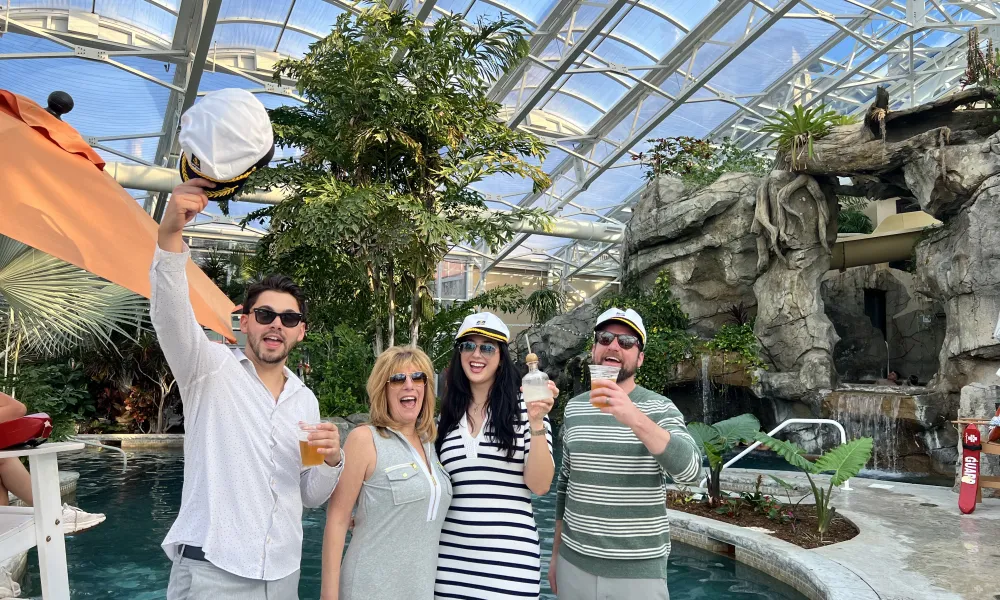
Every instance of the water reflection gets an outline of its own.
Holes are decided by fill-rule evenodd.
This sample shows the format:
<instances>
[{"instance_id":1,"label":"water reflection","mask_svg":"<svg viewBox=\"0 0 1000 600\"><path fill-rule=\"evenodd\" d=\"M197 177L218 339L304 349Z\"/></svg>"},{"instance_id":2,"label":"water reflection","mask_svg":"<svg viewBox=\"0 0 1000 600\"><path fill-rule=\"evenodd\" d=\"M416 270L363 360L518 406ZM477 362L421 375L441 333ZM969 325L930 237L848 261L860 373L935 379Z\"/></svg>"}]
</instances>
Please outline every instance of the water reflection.
<instances>
[{"instance_id":1,"label":"water reflection","mask_svg":"<svg viewBox=\"0 0 1000 600\"><path fill-rule=\"evenodd\" d=\"M66 539L72 598L147 600L161 599L165 596L170 564L159 546L177 513L181 497L183 476L183 455L179 452L139 452L129 459L128 471L122 474L120 455L94 450L87 450L64 458L60 463L61 469L81 472L76 501L84 510L105 512L109 519L97 529ZM669 566L671 600L725 599L730 600L804 600L803 596L771 578L730 559L675 543ZM533 500L540 534L543 571L547 569L554 529L554 491L547 496ZM321 555L313 549L303 554L300 595L303 600L319 598ZM325 509L305 510L303 526L306 549L321 548L325 516ZM24 597L40 596L37 560L32 552ZM543 572L542 599L553 599Z\"/></svg>"}]
</instances>

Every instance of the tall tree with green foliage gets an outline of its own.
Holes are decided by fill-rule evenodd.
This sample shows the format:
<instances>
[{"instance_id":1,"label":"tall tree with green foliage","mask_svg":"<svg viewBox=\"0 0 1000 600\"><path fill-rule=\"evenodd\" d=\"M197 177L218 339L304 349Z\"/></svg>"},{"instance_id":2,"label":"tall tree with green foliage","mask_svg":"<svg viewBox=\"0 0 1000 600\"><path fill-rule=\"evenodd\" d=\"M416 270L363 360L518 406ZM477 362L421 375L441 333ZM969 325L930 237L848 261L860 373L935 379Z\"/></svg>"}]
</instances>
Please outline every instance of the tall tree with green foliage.
<instances>
[{"instance_id":1,"label":"tall tree with green foliage","mask_svg":"<svg viewBox=\"0 0 1000 600\"><path fill-rule=\"evenodd\" d=\"M508 128L498 116L501 105L488 99L490 84L527 56L526 30L520 22L503 18L470 26L459 16L444 16L425 28L407 10L391 11L382 4L338 19L330 35L312 45L303 59L279 61L275 77L295 80L305 105L281 107L270 112L278 144L300 149L302 154L260 174L254 184L283 187L290 194L287 200L252 214L248 219L269 218L271 227L261 246L265 257L296 276L333 278L359 285L375 331L375 351L396 343L397 301L410 303L409 342L418 342L420 322L433 315L434 307L428 287L438 264L453 245L480 241L494 251L512 238L515 220L541 221L541 211L517 210L506 213L488 212L483 196L469 187L490 176L507 175L531 179L535 191L546 187L550 180L538 165L547 149L535 135Z\"/></svg>"}]
</instances>

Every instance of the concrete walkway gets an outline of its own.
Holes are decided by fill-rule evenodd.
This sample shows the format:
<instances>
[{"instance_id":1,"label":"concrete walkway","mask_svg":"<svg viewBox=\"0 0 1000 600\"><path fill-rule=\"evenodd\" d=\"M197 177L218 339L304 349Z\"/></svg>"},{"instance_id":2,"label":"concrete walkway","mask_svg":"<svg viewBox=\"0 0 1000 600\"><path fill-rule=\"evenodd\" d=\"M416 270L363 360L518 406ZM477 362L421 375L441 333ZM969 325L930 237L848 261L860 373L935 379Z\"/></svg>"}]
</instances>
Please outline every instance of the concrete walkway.
<instances>
[{"instance_id":1,"label":"concrete walkway","mask_svg":"<svg viewBox=\"0 0 1000 600\"><path fill-rule=\"evenodd\" d=\"M948 488L857 478L850 481L852 491L835 491L832 503L838 511L859 526L861 534L849 541L812 551L836 562L856 573L871 585L884 600L993 600L1000 597L1000 499L985 499L971 515L961 515L957 505L959 497ZM787 481L808 486L805 476L797 473L738 469L728 469L723 476L723 489L727 489L726 478L745 480L759 473L773 473Z\"/></svg>"}]
</instances>

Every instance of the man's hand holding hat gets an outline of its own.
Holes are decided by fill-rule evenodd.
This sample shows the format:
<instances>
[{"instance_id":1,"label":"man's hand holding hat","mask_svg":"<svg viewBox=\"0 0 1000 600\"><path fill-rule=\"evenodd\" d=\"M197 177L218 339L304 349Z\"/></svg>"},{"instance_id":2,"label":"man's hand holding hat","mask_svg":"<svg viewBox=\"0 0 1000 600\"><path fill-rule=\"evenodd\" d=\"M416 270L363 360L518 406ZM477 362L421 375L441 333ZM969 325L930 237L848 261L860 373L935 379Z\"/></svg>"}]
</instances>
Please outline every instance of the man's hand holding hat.
<instances>
[{"instance_id":1,"label":"man's hand holding hat","mask_svg":"<svg viewBox=\"0 0 1000 600\"><path fill-rule=\"evenodd\" d=\"M160 248L166 251L178 253L183 251L183 242L181 234L184 227L206 208L208 201L206 190L213 188L215 184L201 179L193 179L176 186L171 195L170 200L159 226L158 241Z\"/></svg>"}]
</instances>

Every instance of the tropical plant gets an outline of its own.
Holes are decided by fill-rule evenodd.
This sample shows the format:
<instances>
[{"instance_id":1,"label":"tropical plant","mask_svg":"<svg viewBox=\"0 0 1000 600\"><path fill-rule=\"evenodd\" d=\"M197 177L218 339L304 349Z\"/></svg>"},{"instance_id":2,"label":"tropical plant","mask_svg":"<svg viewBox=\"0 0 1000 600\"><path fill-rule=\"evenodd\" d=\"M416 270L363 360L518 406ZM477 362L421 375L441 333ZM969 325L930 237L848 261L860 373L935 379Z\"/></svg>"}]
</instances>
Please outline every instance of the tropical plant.
<instances>
[{"instance_id":1,"label":"tropical plant","mask_svg":"<svg viewBox=\"0 0 1000 600\"><path fill-rule=\"evenodd\" d=\"M165 429L164 413L170 402L175 396L176 383L155 334L149 331L142 331L134 339L123 335L113 347L97 347L81 356L85 371L97 384L106 386L118 392L123 399L122 413L115 415L120 423L133 424L138 431L148 433L163 433Z\"/></svg>"},{"instance_id":2,"label":"tropical plant","mask_svg":"<svg viewBox=\"0 0 1000 600\"><path fill-rule=\"evenodd\" d=\"M540 226L549 221L538 208L492 213L473 184L497 174L530 179L534 190L544 189L550 181L538 163L548 149L534 134L509 128L498 116L502 105L489 99L491 82L519 63L529 52L522 23L502 18L469 26L460 15L442 17L425 26L407 10L389 10L381 3L356 14L346 13L337 20L330 35L312 45L303 59L279 61L274 78L294 79L305 104L270 110L278 144L299 149L302 153L258 174L254 185L283 187L290 195L282 203L251 214L245 221L268 218L272 227L261 243L261 254L273 265L289 265L298 277L336 279L355 289L366 307L367 325L374 329L374 351L396 343L397 303L409 304L408 342L418 343L421 322L433 316L434 306L428 286L440 261L455 244L477 242L494 251L512 238L514 222L522 219ZM328 294L310 296L314 305L339 301ZM307 288L318 284L302 279Z\"/></svg>"},{"instance_id":3,"label":"tropical plant","mask_svg":"<svg viewBox=\"0 0 1000 600\"><path fill-rule=\"evenodd\" d=\"M739 304L733 305L726 311L730 319L732 324L740 326L748 324L753 324L753 320L751 316L750 310L742 300Z\"/></svg>"},{"instance_id":4,"label":"tropical plant","mask_svg":"<svg viewBox=\"0 0 1000 600\"><path fill-rule=\"evenodd\" d=\"M644 289L632 283L626 291L601 295L598 305L601 312L613 307L634 309L642 316L647 332L647 341L643 349L645 356L643 365L636 375L636 382L640 385L662 394L673 377L673 366L691 355L697 342L697 337L686 332L689 322L688 317L672 294L668 273L658 274L651 289ZM593 341L592 337L587 340L588 350Z\"/></svg>"},{"instance_id":5,"label":"tropical plant","mask_svg":"<svg viewBox=\"0 0 1000 600\"><path fill-rule=\"evenodd\" d=\"M791 519L791 514L782 503L772 496L762 492L763 479L763 475L758 474L755 483L755 488L753 492L743 492L739 495L744 504L752 508L754 513L764 515L770 520L780 523L788 523Z\"/></svg>"},{"instance_id":6,"label":"tropical plant","mask_svg":"<svg viewBox=\"0 0 1000 600\"><path fill-rule=\"evenodd\" d=\"M224 253L213 248L199 260L198 264L201 269L232 302L239 304L244 300L247 287L251 282L261 280L265 273L260 267L260 261L257 256L249 252L238 250L231 251Z\"/></svg>"},{"instance_id":7,"label":"tropical plant","mask_svg":"<svg viewBox=\"0 0 1000 600\"><path fill-rule=\"evenodd\" d=\"M872 201L870 198L859 196L840 196L838 198L841 209L838 215L838 233L853 233L870 234L874 229L871 219L865 215L863 211L869 206Z\"/></svg>"},{"instance_id":8,"label":"tropical plant","mask_svg":"<svg viewBox=\"0 0 1000 600\"><path fill-rule=\"evenodd\" d=\"M649 143L654 144L647 151L631 154L632 160L638 160L642 165L648 167L644 176L648 179L654 179L662 175L686 175L697 169L702 165L712 159L714 152L710 141L689 136L677 136L675 137L648 139Z\"/></svg>"},{"instance_id":9,"label":"tropical plant","mask_svg":"<svg viewBox=\"0 0 1000 600\"><path fill-rule=\"evenodd\" d=\"M291 366L297 365L305 372L304 380L317 397L322 415L344 417L355 413L368 412L368 399L366 389L367 378L375 363L370 339L346 325L340 325L329 331L311 332L296 349L290 361Z\"/></svg>"},{"instance_id":10,"label":"tropical plant","mask_svg":"<svg viewBox=\"0 0 1000 600\"><path fill-rule=\"evenodd\" d=\"M684 136L680 137L651 139L647 141L653 144L652 148L640 153L632 153L631 158L646 167L645 176L648 181L663 175L677 175L686 183L694 187L707 186L714 182L725 173L746 173L762 176L770 169L771 160L764 154L754 149L742 148L729 138L724 138L720 143L714 143L707 139L700 139Z\"/></svg>"},{"instance_id":11,"label":"tropical plant","mask_svg":"<svg viewBox=\"0 0 1000 600\"><path fill-rule=\"evenodd\" d=\"M838 216L838 233L846 233L869 234L874 231L874 227L870 218L862 212L854 209L841 210Z\"/></svg>"},{"instance_id":12,"label":"tropical plant","mask_svg":"<svg viewBox=\"0 0 1000 600\"><path fill-rule=\"evenodd\" d=\"M531 319L533 324L537 325L545 323L562 312L565 300L565 296L561 291L551 288L545 287L537 290L531 293L524 301L524 307Z\"/></svg>"},{"instance_id":13,"label":"tropical plant","mask_svg":"<svg viewBox=\"0 0 1000 600\"><path fill-rule=\"evenodd\" d=\"M791 442L778 440L760 431L755 438L775 452L793 466L803 471L807 477L815 500L818 523L818 532L821 542L836 514L836 508L830 505L833 489L856 475L864 468L871 456L873 447L873 439L869 437L856 439L826 452L813 462L805 458L803 449ZM824 488L816 483L812 476L825 472L832 472L828 487Z\"/></svg>"},{"instance_id":14,"label":"tropical plant","mask_svg":"<svg viewBox=\"0 0 1000 600\"><path fill-rule=\"evenodd\" d=\"M984 89L996 92L1000 83L1000 50L995 50L991 39L986 39L985 50L980 42L978 28L969 28L966 58L967 58L967 66L964 74L960 82L963 88L974 84ZM992 101L991 106L995 107Z\"/></svg>"},{"instance_id":15,"label":"tropical plant","mask_svg":"<svg viewBox=\"0 0 1000 600\"><path fill-rule=\"evenodd\" d=\"M758 131L775 135L770 144L780 151L790 154L792 170L805 166L805 161L800 165L798 161L802 149L806 149L808 159L814 158L813 143L829 134L832 126L843 123L843 118L834 111L822 105L806 109L800 105L795 105L790 112L779 108Z\"/></svg>"},{"instance_id":16,"label":"tropical plant","mask_svg":"<svg viewBox=\"0 0 1000 600\"><path fill-rule=\"evenodd\" d=\"M705 345L708 349L736 355L739 363L742 363L744 369L752 378L756 378L758 370L767 368L761 356L761 348L754 332L754 323L752 319L741 324L729 323L722 325L713 337Z\"/></svg>"},{"instance_id":17,"label":"tropical plant","mask_svg":"<svg viewBox=\"0 0 1000 600\"><path fill-rule=\"evenodd\" d=\"M750 414L743 414L711 425L699 422L688 423L688 430L709 461L708 490L708 502L711 507L719 507L723 501L720 484L720 478L725 459L724 456L742 442L751 442L760 431L760 424L756 417Z\"/></svg>"},{"instance_id":18,"label":"tropical plant","mask_svg":"<svg viewBox=\"0 0 1000 600\"><path fill-rule=\"evenodd\" d=\"M19 361L25 358L42 359L60 357L76 347L110 344L113 334L122 334L145 326L149 306L145 299L119 286L110 283L75 266L25 245L8 237L0 235L0 354L3 358L3 375L16 375Z\"/></svg>"},{"instance_id":19,"label":"tropical plant","mask_svg":"<svg viewBox=\"0 0 1000 600\"><path fill-rule=\"evenodd\" d=\"M17 398L26 406L28 413L47 413L51 419L53 426L53 431L50 437L54 440L61 440L73 434L75 424L94 415L96 409L94 400L88 391L86 375L78 363L71 360L57 360L59 361L27 363L21 366L18 374L5 377L0 376L0 389L17 390Z\"/></svg>"},{"instance_id":20,"label":"tropical plant","mask_svg":"<svg viewBox=\"0 0 1000 600\"><path fill-rule=\"evenodd\" d=\"M484 310L512 314L523 310L525 301L521 288L514 285L503 285L493 288L464 301L457 301L448 306L438 305L437 310L430 320L425 321L420 334L420 347L426 351L437 369L443 369L448 363L454 343L454 337L463 319L474 312Z\"/></svg>"}]
</instances>

